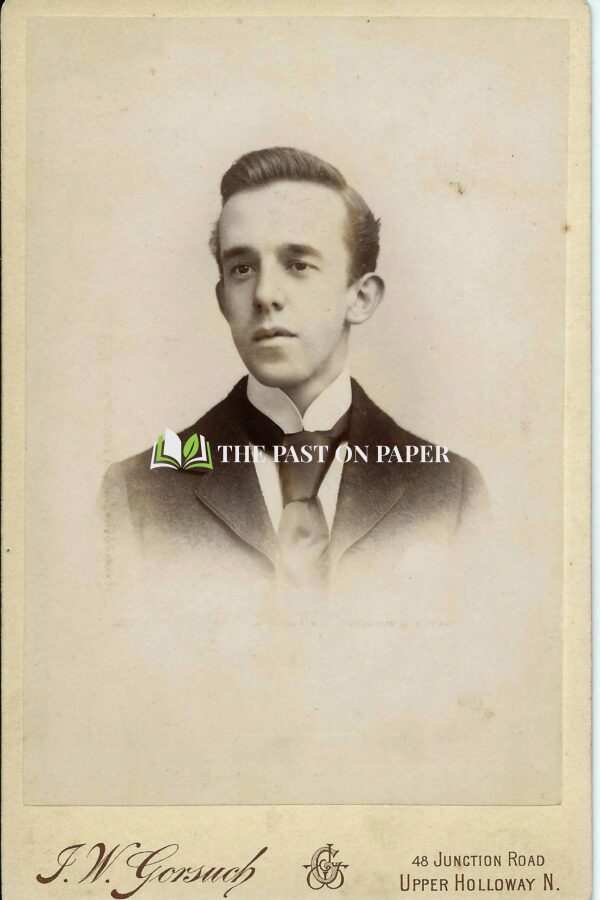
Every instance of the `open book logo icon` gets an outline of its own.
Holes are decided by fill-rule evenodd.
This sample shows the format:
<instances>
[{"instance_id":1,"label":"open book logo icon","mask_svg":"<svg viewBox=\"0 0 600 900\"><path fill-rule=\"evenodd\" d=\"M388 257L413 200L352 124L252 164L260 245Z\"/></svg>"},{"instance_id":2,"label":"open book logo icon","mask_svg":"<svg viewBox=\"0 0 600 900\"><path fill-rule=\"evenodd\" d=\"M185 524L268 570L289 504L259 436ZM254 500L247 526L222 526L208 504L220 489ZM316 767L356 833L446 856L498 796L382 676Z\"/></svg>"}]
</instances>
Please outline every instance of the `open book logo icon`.
<instances>
[{"instance_id":1,"label":"open book logo icon","mask_svg":"<svg viewBox=\"0 0 600 900\"><path fill-rule=\"evenodd\" d=\"M161 468L162 467L187 470L200 468L213 469L213 465L211 453L210 444L201 434L192 434L187 440L183 446L181 440L177 434L169 428L165 428L164 437L160 435L153 447L150 469Z\"/></svg>"}]
</instances>

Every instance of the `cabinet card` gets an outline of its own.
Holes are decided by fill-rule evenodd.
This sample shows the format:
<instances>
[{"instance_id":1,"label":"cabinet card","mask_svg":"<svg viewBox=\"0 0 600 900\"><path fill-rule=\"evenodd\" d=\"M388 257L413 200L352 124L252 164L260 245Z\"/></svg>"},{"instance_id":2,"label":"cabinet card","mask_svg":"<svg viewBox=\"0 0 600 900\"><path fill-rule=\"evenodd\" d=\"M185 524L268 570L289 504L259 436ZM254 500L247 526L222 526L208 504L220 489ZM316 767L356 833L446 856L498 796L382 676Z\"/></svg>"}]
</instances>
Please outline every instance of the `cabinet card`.
<instances>
[{"instance_id":1,"label":"cabinet card","mask_svg":"<svg viewBox=\"0 0 600 900\"><path fill-rule=\"evenodd\" d=\"M449 897L550 893L583 900L590 893L589 352L589 9L583 2L251 3L9 0L3 7L5 392L5 881L7 898L178 898L200 887L207 897L303 898L320 889L358 900L444 893Z\"/></svg>"}]
</instances>

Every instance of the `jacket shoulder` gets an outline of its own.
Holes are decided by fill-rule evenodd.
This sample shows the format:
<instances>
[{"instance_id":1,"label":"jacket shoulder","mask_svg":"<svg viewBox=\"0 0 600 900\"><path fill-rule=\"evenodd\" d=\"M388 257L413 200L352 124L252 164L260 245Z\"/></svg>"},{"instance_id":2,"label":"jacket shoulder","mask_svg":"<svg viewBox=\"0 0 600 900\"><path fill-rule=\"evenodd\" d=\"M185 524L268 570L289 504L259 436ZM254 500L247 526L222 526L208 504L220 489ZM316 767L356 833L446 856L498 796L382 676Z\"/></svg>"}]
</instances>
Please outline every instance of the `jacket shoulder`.
<instances>
[{"instance_id":1,"label":"jacket shoulder","mask_svg":"<svg viewBox=\"0 0 600 900\"><path fill-rule=\"evenodd\" d=\"M451 489L461 512L478 507L487 507L489 502L484 481L479 469L468 459L444 446L446 452L447 462L437 464L433 463L414 463L402 465L402 476L424 488L428 486L436 492L443 488L445 492ZM352 379L352 392L353 398L351 438L355 443L404 447L409 445L419 447L435 446L433 442L407 430L400 425L368 396L359 383Z\"/></svg>"},{"instance_id":2,"label":"jacket shoulder","mask_svg":"<svg viewBox=\"0 0 600 900\"><path fill-rule=\"evenodd\" d=\"M352 418L353 432L363 437L369 434L371 443L392 444L400 446L410 445L419 446L430 446L434 445L432 441L415 434L402 427L387 413L376 404L356 381L352 378L352 391L353 399ZM459 466L465 463L474 468L476 467L465 458L448 450L448 457Z\"/></svg>"},{"instance_id":3,"label":"jacket shoulder","mask_svg":"<svg viewBox=\"0 0 600 900\"><path fill-rule=\"evenodd\" d=\"M105 474L102 491L105 506L113 507L124 502L129 504L130 508L134 508L145 494L168 490L181 481L182 472L161 468L162 478L155 479L156 472L150 469L152 446L140 453L111 465ZM183 444L191 434L200 433L212 443L240 443L240 429L241 401L245 395L245 378L239 381L225 398L207 411L193 424L177 433ZM194 470L192 477L197 478L206 475L207 469Z\"/></svg>"}]
</instances>

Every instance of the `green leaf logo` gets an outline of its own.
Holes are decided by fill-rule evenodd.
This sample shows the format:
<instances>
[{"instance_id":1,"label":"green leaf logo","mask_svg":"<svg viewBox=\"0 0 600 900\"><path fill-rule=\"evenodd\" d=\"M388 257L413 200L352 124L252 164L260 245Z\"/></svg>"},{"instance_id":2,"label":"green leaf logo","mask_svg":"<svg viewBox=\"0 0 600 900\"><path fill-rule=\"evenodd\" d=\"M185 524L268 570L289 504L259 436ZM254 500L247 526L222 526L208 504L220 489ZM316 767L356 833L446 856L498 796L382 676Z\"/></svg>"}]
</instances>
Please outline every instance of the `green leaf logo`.
<instances>
[{"instance_id":1,"label":"green leaf logo","mask_svg":"<svg viewBox=\"0 0 600 900\"><path fill-rule=\"evenodd\" d=\"M183 451L184 459L187 460L191 458L198 451L199 445L199 439L197 434L193 434L186 442L184 446Z\"/></svg>"}]
</instances>

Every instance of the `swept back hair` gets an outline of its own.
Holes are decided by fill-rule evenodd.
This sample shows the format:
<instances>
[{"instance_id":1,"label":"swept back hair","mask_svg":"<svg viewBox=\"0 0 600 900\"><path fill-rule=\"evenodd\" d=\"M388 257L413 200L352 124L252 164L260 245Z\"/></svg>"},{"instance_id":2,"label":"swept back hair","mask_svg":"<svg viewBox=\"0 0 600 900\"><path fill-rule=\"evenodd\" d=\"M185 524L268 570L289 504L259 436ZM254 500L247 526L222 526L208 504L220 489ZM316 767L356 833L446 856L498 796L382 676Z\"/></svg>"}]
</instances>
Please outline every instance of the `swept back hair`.
<instances>
[{"instance_id":1,"label":"swept back hair","mask_svg":"<svg viewBox=\"0 0 600 900\"><path fill-rule=\"evenodd\" d=\"M345 238L351 260L349 276L351 283L366 274L375 271L378 257L380 221L376 219L361 195L349 186L338 169L308 152L292 148L274 147L245 153L227 170L221 181L222 206L235 194L281 181L302 181L323 185L339 192L347 209L347 222ZM222 276L219 239L219 221L216 222L211 236L210 246Z\"/></svg>"}]
</instances>

